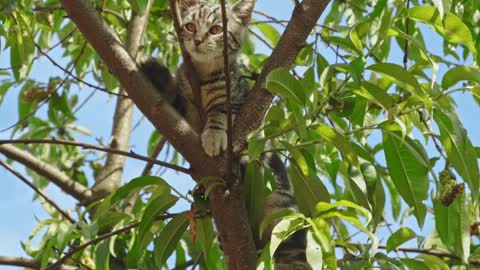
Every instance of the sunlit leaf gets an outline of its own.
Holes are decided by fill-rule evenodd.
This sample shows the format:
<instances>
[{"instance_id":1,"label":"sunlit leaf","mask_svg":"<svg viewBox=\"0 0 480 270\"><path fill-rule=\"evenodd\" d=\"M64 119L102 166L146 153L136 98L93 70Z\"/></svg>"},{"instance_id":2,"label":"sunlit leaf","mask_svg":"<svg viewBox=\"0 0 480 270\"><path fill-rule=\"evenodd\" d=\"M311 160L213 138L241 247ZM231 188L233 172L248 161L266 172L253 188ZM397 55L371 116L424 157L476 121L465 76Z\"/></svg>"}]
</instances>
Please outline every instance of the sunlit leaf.
<instances>
[{"instance_id":1,"label":"sunlit leaf","mask_svg":"<svg viewBox=\"0 0 480 270\"><path fill-rule=\"evenodd\" d=\"M163 265L173 252L184 232L188 228L189 220L186 215L177 215L164 227L158 236L155 241L154 257L156 265L159 266Z\"/></svg>"},{"instance_id":2,"label":"sunlit leaf","mask_svg":"<svg viewBox=\"0 0 480 270\"><path fill-rule=\"evenodd\" d=\"M478 197L480 182L479 168L474 147L468 137L467 132L458 118L454 114L445 112L438 108L435 108L433 115L434 119L438 126L440 131L440 138L448 157L449 161L455 170L461 175L463 180L467 183L470 188L472 194L472 198L476 201Z\"/></svg>"},{"instance_id":3,"label":"sunlit leaf","mask_svg":"<svg viewBox=\"0 0 480 270\"><path fill-rule=\"evenodd\" d=\"M408 228L403 227L394 232L388 239L386 248L388 253L389 252L394 250L398 247L404 243L416 237L416 233L412 231L412 230Z\"/></svg>"},{"instance_id":4,"label":"sunlit leaf","mask_svg":"<svg viewBox=\"0 0 480 270\"><path fill-rule=\"evenodd\" d=\"M427 175L429 169L426 160L424 151L419 144L408 137L403 137L399 132L383 130L383 144L388 170L394 184L402 197L409 206L414 208L414 213L417 219L419 226L423 226L426 213L426 207L423 201L427 199L427 195L429 184Z\"/></svg>"}]
</instances>

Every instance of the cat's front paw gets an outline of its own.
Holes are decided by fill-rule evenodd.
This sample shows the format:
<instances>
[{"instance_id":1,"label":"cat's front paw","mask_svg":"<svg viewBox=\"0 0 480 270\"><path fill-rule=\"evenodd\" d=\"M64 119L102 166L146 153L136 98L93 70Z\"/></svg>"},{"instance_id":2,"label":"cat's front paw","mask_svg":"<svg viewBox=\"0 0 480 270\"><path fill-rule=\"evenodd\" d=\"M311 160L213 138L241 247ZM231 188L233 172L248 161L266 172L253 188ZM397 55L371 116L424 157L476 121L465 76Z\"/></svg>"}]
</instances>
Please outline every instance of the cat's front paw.
<instances>
[{"instance_id":1,"label":"cat's front paw","mask_svg":"<svg viewBox=\"0 0 480 270\"><path fill-rule=\"evenodd\" d=\"M215 156L220 154L220 152L226 150L227 146L227 134L225 130L209 129L208 128L201 134L202 145L207 155L211 157Z\"/></svg>"}]
</instances>

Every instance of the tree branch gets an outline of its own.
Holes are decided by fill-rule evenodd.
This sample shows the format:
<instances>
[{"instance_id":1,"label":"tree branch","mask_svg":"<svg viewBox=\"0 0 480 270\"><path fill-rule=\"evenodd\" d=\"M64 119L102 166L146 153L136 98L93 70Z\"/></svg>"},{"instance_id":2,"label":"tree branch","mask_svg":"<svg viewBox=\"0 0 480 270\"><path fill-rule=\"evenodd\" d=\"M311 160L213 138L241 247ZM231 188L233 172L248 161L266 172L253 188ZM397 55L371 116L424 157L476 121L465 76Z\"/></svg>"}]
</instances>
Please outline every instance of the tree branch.
<instances>
[{"instance_id":1,"label":"tree branch","mask_svg":"<svg viewBox=\"0 0 480 270\"><path fill-rule=\"evenodd\" d=\"M297 55L303 47L307 38L330 1L328 0L305 0L300 4L296 5L292 16L283 34L259 76L246 103L241 108L239 115L243 116L237 120L234 127L233 141L234 151L238 153L247 145L246 136L260 125L267 110L273 99L273 94L264 88L264 83L267 76L274 68L283 67L289 68L293 63Z\"/></svg>"},{"instance_id":2,"label":"tree branch","mask_svg":"<svg viewBox=\"0 0 480 270\"><path fill-rule=\"evenodd\" d=\"M3 161L0 160L0 165L2 166L17 177L19 179L28 186L36 193L41 197L49 204L57 210L62 216L73 224L77 223L76 222L68 213L59 207L56 203L40 190L29 181L21 174L12 167Z\"/></svg>"},{"instance_id":3,"label":"tree branch","mask_svg":"<svg viewBox=\"0 0 480 270\"><path fill-rule=\"evenodd\" d=\"M65 192L80 201L89 200L92 196L90 189L68 177L65 173L25 151L11 145L0 145L0 153L3 153L7 157L20 163L44 177L59 187Z\"/></svg>"},{"instance_id":4,"label":"tree branch","mask_svg":"<svg viewBox=\"0 0 480 270\"><path fill-rule=\"evenodd\" d=\"M132 120L134 104L130 98L118 96L113 119L113 125L111 135L111 141L110 148L121 150L128 149L131 132ZM124 167L126 160L126 156L118 155L108 154L103 168L96 177L94 186L92 189L95 197L100 198L105 197L119 187L121 182ZM139 14L133 13L129 21L128 26L126 47L129 54L135 59L139 53L142 42L142 38L144 34L153 0L149 0L143 14ZM122 87L120 90L120 94L126 95L127 91Z\"/></svg>"},{"instance_id":5,"label":"tree branch","mask_svg":"<svg viewBox=\"0 0 480 270\"><path fill-rule=\"evenodd\" d=\"M78 246L74 247L67 253L55 263L46 268L46 270L59 270L60 265L64 263L68 259L74 255L78 252L92 245L94 245L100 242L113 236L128 232L134 228L138 227L140 224L140 222L134 222L124 227L108 233L99 236ZM156 221L162 220L166 220L172 218L177 215L184 214L185 212L175 214L166 214L155 218Z\"/></svg>"},{"instance_id":6,"label":"tree branch","mask_svg":"<svg viewBox=\"0 0 480 270\"><path fill-rule=\"evenodd\" d=\"M226 91L226 101L225 108L226 106L227 126L226 132L227 134L227 147L225 155L226 155L226 179L229 180L232 175L233 154L232 133L232 119L231 96L231 81L230 72L229 51L228 53L229 47L225 45L228 44L228 20L226 12L226 5L225 0L221 0L222 25L223 27L223 53L225 81Z\"/></svg>"},{"instance_id":7,"label":"tree branch","mask_svg":"<svg viewBox=\"0 0 480 270\"><path fill-rule=\"evenodd\" d=\"M22 257L4 256L0 256L0 265L5 265L23 267L31 269L40 269L41 267L41 263L35 260L30 259ZM58 269L61 270L74 270L78 269L77 267L61 265Z\"/></svg>"},{"instance_id":8,"label":"tree branch","mask_svg":"<svg viewBox=\"0 0 480 270\"><path fill-rule=\"evenodd\" d=\"M63 140L55 139L19 139L17 140L0 140L0 153L2 148L2 144L50 144L67 145L81 147L85 149L91 149L122 156L129 157L144 161L161 166L172 169L176 171L181 172L186 174L190 174L190 170L186 168L173 164L166 162L161 161L145 156L140 155L135 153L131 151L130 152L114 149L109 148L101 146L84 143Z\"/></svg>"},{"instance_id":9,"label":"tree branch","mask_svg":"<svg viewBox=\"0 0 480 270\"><path fill-rule=\"evenodd\" d=\"M180 45L183 61L184 71L189 84L192 90L193 96L193 102L198 113L200 117L201 126L203 127L205 123L205 114L201 108L200 85L198 77L190 56L187 52L185 48L183 42L178 45ZM174 28L178 38L180 39L181 35L181 31L180 20L178 16L177 0L169 0L169 4L170 10L172 17Z\"/></svg>"}]
</instances>

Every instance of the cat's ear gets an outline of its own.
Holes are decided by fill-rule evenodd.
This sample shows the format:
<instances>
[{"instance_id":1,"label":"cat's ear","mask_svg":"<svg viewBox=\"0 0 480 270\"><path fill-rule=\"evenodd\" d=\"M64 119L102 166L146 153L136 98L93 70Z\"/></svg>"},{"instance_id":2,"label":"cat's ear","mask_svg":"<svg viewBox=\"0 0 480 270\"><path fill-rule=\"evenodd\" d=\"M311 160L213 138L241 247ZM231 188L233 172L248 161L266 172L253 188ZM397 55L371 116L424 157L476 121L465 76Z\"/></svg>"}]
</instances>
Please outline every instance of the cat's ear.
<instances>
[{"instance_id":1,"label":"cat's ear","mask_svg":"<svg viewBox=\"0 0 480 270\"><path fill-rule=\"evenodd\" d=\"M178 2L179 6L180 14L182 15L187 11L193 6L198 4L199 0L181 0Z\"/></svg>"},{"instance_id":2,"label":"cat's ear","mask_svg":"<svg viewBox=\"0 0 480 270\"><path fill-rule=\"evenodd\" d=\"M248 25L249 21L250 21L255 3L255 0L240 0L234 4L230 7L232 11L235 15L236 16L241 19L241 20L244 25Z\"/></svg>"}]
</instances>

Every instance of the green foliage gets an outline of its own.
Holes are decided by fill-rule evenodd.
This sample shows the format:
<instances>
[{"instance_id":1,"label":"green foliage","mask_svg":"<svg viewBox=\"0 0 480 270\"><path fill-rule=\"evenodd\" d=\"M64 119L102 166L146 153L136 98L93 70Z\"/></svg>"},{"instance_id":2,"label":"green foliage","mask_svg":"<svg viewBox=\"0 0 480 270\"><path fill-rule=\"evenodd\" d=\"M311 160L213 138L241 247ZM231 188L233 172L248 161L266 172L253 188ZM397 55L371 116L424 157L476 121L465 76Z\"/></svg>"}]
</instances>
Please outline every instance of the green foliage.
<instances>
[{"instance_id":1,"label":"green foliage","mask_svg":"<svg viewBox=\"0 0 480 270\"><path fill-rule=\"evenodd\" d=\"M474 134L457 108L466 102L462 92L468 92L480 106L480 23L478 13L480 1L426 0L408 1L348 1L332 0L327 11L302 48L292 67L275 69L267 75L264 87L276 96L265 117L264 123L249 139L249 146L244 152L249 158L245 173L245 202L250 223L260 238L269 226L273 229L270 242L261 252L257 269L273 269L275 249L293 233L304 230L308 239L307 260L316 269L473 269L478 256L479 191L480 187L478 134ZM80 205L72 215L79 221L73 225L42 199L38 200L48 216L38 219L38 223L22 245L27 255L38 261L43 269L76 247L106 234L120 231L75 253L64 263L76 267L83 264L85 269L182 269L194 263L201 269L227 269L209 207L208 196L213 187L225 184L220 179L206 179L194 184L194 192L179 191L177 179L143 176L137 171L127 173L138 175L98 202ZM120 84L55 1L22 1L0 0L0 55L10 67L0 69L0 106L7 108L5 100L14 95L15 110L10 117L15 124L6 135L16 139L48 139L52 137L71 141L96 140L104 131L95 130L94 119L83 119L81 112L85 88L97 85L94 99L101 95L110 101L104 106L113 106ZM50 144L17 145L17 147L57 168L80 185L91 186L103 166L105 156L68 145ZM154 55L173 71L181 61L181 55L174 33L168 0L153 1L142 48L142 55ZM282 34L285 23L256 14L250 27L257 36L249 35L239 58L247 78L261 72L270 51L258 50L260 42L267 42L265 48L277 46ZM262 220L265 199L275 187L272 173L261 164L261 157L269 152L276 152L284 158L300 212L288 209L269 215ZM127 40L130 14L144 14L147 0L91 1L122 42ZM39 58L49 65L49 61L40 51L53 55L54 45L64 59L56 59L69 75L40 77L32 75L41 68L36 64ZM164 136L149 126L148 133L143 132L136 149L150 155ZM35 186L44 192L52 182L29 167L25 169ZM168 145L159 158L175 164L182 163L182 158ZM202 194L203 185L209 181L213 183ZM450 172L445 182L440 171ZM100 144L111 144L107 136ZM408 252L408 256L391 251ZM0 129L7 128L2 120Z\"/></svg>"}]
</instances>

